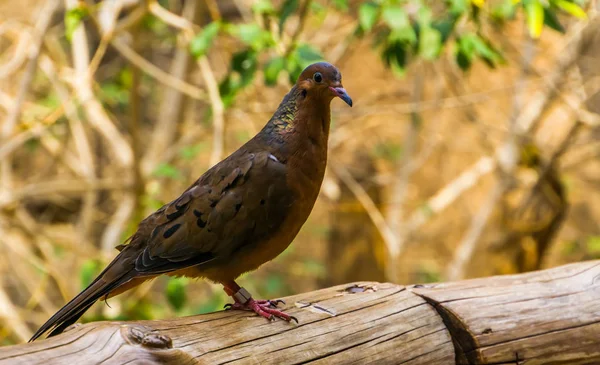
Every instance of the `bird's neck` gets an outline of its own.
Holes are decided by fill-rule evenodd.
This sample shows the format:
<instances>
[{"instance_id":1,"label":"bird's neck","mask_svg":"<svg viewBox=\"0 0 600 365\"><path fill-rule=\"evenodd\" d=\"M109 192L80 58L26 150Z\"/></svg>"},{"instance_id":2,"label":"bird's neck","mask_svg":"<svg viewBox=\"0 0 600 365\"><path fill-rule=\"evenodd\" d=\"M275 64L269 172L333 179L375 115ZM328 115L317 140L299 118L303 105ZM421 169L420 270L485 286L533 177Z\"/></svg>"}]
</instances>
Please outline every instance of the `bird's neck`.
<instances>
[{"instance_id":1,"label":"bird's neck","mask_svg":"<svg viewBox=\"0 0 600 365\"><path fill-rule=\"evenodd\" d=\"M271 119L263 129L262 134L274 142L280 142L282 148L280 152L283 158L290 157L284 155L293 154L304 149L309 145L316 147L326 151L330 125L330 101L318 99L303 99L301 90L294 86L284 98Z\"/></svg>"}]
</instances>

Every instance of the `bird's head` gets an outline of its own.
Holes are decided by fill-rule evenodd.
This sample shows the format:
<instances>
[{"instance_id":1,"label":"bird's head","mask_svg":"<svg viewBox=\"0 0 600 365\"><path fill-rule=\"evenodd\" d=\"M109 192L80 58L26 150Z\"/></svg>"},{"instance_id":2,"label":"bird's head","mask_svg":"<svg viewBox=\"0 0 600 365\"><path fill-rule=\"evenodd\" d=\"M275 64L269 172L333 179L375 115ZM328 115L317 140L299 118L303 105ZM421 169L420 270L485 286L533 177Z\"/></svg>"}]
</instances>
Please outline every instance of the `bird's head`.
<instances>
[{"instance_id":1,"label":"bird's head","mask_svg":"<svg viewBox=\"0 0 600 365\"><path fill-rule=\"evenodd\" d=\"M307 99L314 100L321 100L329 103L334 97L338 97L352 107L352 100L344 88L341 82L342 77L340 72L336 67L326 62L318 62L306 67L300 75L297 81L297 86L301 91L302 95Z\"/></svg>"}]
</instances>

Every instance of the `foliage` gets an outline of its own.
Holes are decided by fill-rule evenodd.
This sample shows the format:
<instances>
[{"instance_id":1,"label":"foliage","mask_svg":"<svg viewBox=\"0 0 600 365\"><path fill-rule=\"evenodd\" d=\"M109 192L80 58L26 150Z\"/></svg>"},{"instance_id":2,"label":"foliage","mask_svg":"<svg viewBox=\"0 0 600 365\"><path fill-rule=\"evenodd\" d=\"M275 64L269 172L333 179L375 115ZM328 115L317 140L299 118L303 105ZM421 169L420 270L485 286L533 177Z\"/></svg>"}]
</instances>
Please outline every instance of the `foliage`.
<instances>
[{"instance_id":1,"label":"foliage","mask_svg":"<svg viewBox=\"0 0 600 365\"><path fill-rule=\"evenodd\" d=\"M579 18L586 16L578 4L564 0L544 2L537 0L526 0L522 1L506 0L498 2L478 0L450 0L442 2L388 0L375 0L363 3L359 9L359 24L357 30L359 36L374 34L377 44L381 49L383 59L396 73L402 75L410 62L415 59L435 60L447 49L453 53L457 64L464 70L469 69L474 60L484 61L488 66L493 67L503 62L502 52L482 25L488 21L501 25L514 18L519 8L524 10L530 35L534 38L539 38L544 25L559 31L563 30L557 18L558 13L562 11Z\"/></svg>"},{"instance_id":2,"label":"foliage","mask_svg":"<svg viewBox=\"0 0 600 365\"><path fill-rule=\"evenodd\" d=\"M78 26L89 14L89 13L86 7L79 5L75 7L68 10L65 14L64 20L65 28L65 36L67 40L71 41L73 33Z\"/></svg>"},{"instance_id":3,"label":"foliage","mask_svg":"<svg viewBox=\"0 0 600 365\"><path fill-rule=\"evenodd\" d=\"M493 23L500 26L514 19L518 11L523 10L531 37L538 38L545 26L558 31L564 30L558 19L560 12L579 18L586 17L585 13L577 2L565 0L504 0L498 1L466 0L429 1L423 0L370 0L358 5L356 36L363 37L372 35L384 61L397 75L402 76L410 62L418 59L434 61L447 51L452 53L458 66L467 71L475 61L480 60L492 68L505 62L500 47L482 24ZM252 83L258 70L262 68L265 85L272 86L276 84L282 72L287 74L290 83L294 83L302 69L312 62L324 59L321 51L294 40L283 52L276 47L288 20L300 11L301 0L285 0L278 9L270 0L261 0L254 3L251 10L260 18L275 21L279 26L279 31L275 32L256 22L234 24L218 21L210 24L197 34L190 44L190 51L195 58L206 54L220 31L236 38L247 48L234 54L231 59L228 75L220 82L220 90L225 106L231 105L237 93ZM351 11L348 1L338 0L329 5L334 9L343 12ZM322 9L320 5L312 8Z\"/></svg>"}]
</instances>

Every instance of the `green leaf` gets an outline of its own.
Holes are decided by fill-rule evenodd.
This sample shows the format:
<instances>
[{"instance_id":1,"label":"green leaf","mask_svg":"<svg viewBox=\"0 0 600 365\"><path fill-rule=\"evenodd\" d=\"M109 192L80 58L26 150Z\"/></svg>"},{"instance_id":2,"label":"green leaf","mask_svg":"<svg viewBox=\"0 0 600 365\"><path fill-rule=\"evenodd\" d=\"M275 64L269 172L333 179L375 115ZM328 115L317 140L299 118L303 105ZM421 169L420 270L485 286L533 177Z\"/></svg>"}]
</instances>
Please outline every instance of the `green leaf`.
<instances>
[{"instance_id":1,"label":"green leaf","mask_svg":"<svg viewBox=\"0 0 600 365\"><path fill-rule=\"evenodd\" d=\"M423 27L419 35L419 52L424 59L428 60L432 60L437 58L441 50L442 42L442 35L437 30L430 27Z\"/></svg>"},{"instance_id":2,"label":"green leaf","mask_svg":"<svg viewBox=\"0 0 600 365\"><path fill-rule=\"evenodd\" d=\"M177 179L181 178L181 172L175 167L174 166L167 163L160 163L155 169L152 174L153 176L158 177L163 177L168 178Z\"/></svg>"},{"instance_id":3,"label":"green leaf","mask_svg":"<svg viewBox=\"0 0 600 365\"><path fill-rule=\"evenodd\" d=\"M120 85L112 82L107 83L100 84L100 96L102 101L111 106L126 106L129 100L129 92Z\"/></svg>"},{"instance_id":4,"label":"green leaf","mask_svg":"<svg viewBox=\"0 0 600 365\"><path fill-rule=\"evenodd\" d=\"M494 49L490 46L489 42L487 42L479 36L474 36L472 39L472 43L475 51L480 57L487 61L492 65L502 61L501 55Z\"/></svg>"},{"instance_id":5,"label":"green leaf","mask_svg":"<svg viewBox=\"0 0 600 365\"><path fill-rule=\"evenodd\" d=\"M345 12L349 10L348 0L333 0L333 4L335 8L341 11Z\"/></svg>"},{"instance_id":6,"label":"green leaf","mask_svg":"<svg viewBox=\"0 0 600 365\"><path fill-rule=\"evenodd\" d=\"M307 44L302 44L296 48L296 52L302 68L317 61L323 60L323 56L320 51L311 46Z\"/></svg>"},{"instance_id":7,"label":"green leaf","mask_svg":"<svg viewBox=\"0 0 600 365\"><path fill-rule=\"evenodd\" d=\"M231 75L227 75L224 79L219 85L219 91L224 103L225 107L227 107L231 105L234 99L235 95L239 90L239 80L237 81Z\"/></svg>"},{"instance_id":8,"label":"green leaf","mask_svg":"<svg viewBox=\"0 0 600 365\"><path fill-rule=\"evenodd\" d=\"M247 50L240 52L233 54L231 65L232 65L232 70L238 73L240 77L238 88L242 88L250 84L254 78L255 72L257 71L258 65L257 53L253 50Z\"/></svg>"},{"instance_id":9,"label":"green leaf","mask_svg":"<svg viewBox=\"0 0 600 365\"><path fill-rule=\"evenodd\" d=\"M315 277L320 278L326 277L327 271L327 269L323 263L314 259L307 259L302 263L303 269L303 271Z\"/></svg>"},{"instance_id":10,"label":"green leaf","mask_svg":"<svg viewBox=\"0 0 600 365\"><path fill-rule=\"evenodd\" d=\"M271 86L276 85L279 74L285 67L285 59L282 57L275 57L268 62L265 66L264 70L265 84Z\"/></svg>"},{"instance_id":11,"label":"green leaf","mask_svg":"<svg viewBox=\"0 0 600 365\"><path fill-rule=\"evenodd\" d=\"M65 26L65 35L67 40L70 41L72 40L72 36L74 32L77 28L83 19L89 15L87 8L81 7L80 6L68 10L65 14L65 20L64 18Z\"/></svg>"},{"instance_id":12,"label":"green leaf","mask_svg":"<svg viewBox=\"0 0 600 365\"><path fill-rule=\"evenodd\" d=\"M392 43L395 42L404 43L412 45L416 44L417 40L417 35L413 27L406 27L394 30L389 34L388 38L388 42Z\"/></svg>"},{"instance_id":13,"label":"green leaf","mask_svg":"<svg viewBox=\"0 0 600 365\"><path fill-rule=\"evenodd\" d=\"M472 54L467 52L459 45L457 48L456 54L455 56L457 64L463 71L465 71L469 69L472 63Z\"/></svg>"},{"instance_id":14,"label":"green leaf","mask_svg":"<svg viewBox=\"0 0 600 365\"><path fill-rule=\"evenodd\" d=\"M478 34L468 33L462 35L457 41L456 59L457 63L461 69L466 70L468 69L476 56L480 57L484 61L491 67L493 67L498 63L503 61L502 55L489 44L489 42L479 36Z\"/></svg>"},{"instance_id":15,"label":"green leaf","mask_svg":"<svg viewBox=\"0 0 600 365\"><path fill-rule=\"evenodd\" d=\"M249 46L253 49L259 51L269 47L274 44L274 41L271 33L263 29L256 23L250 24L242 24L228 27L228 31L232 34L238 38L244 43Z\"/></svg>"},{"instance_id":16,"label":"green leaf","mask_svg":"<svg viewBox=\"0 0 600 365\"><path fill-rule=\"evenodd\" d=\"M100 271L101 269L99 260L92 259L84 261L84 262L80 269L80 285L82 289L88 286Z\"/></svg>"},{"instance_id":17,"label":"green leaf","mask_svg":"<svg viewBox=\"0 0 600 365\"><path fill-rule=\"evenodd\" d=\"M544 22L544 10L542 5L539 0L523 0L523 6L524 6L527 19L527 24L530 36L533 38L538 38L541 34L543 28Z\"/></svg>"},{"instance_id":18,"label":"green leaf","mask_svg":"<svg viewBox=\"0 0 600 365\"><path fill-rule=\"evenodd\" d=\"M600 253L600 236L591 236L587 238L586 243L587 248L588 252L595 254L596 254Z\"/></svg>"},{"instance_id":19,"label":"green leaf","mask_svg":"<svg viewBox=\"0 0 600 365\"><path fill-rule=\"evenodd\" d=\"M38 151L40 147L41 143L39 138L30 138L32 139L28 139L24 144L24 147L26 151L32 153Z\"/></svg>"},{"instance_id":20,"label":"green leaf","mask_svg":"<svg viewBox=\"0 0 600 365\"><path fill-rule=\"evenodd\" d=\"M321 19L323 19L324 15L326 15L327 8L318 2L311 2L310 5L310 12L314 15L320 16L318 17Z\"/></svg>"},{"instance_id":21,"label":"green leaf","mask_svg":"<svg viewBox=\"0 0 600 365\"><path fill-rule=\"evenodd\" d=\"M546 8L544 8L544 24L548 26L548 27L561 33L565 33L565 29L564 28L560 23L555 13L552 11Z\"/></svg>"},{"instance_id":22,"label":"green leaf","mask_svg":"<svg viewBox=\"0 0 600 365\"><path fill-rule=\"evenodd\" d=\"M495 5L492 9L491 14L492 18L498 22L502 23L507 20L513 19L516 13L516 5L513 0L504 0L499 4Z\"/></svg>"},{"instance_id":23,"label":"green leaf","mask_svg":"<svg viewBox=\"0 0 600 365\"><path fill-rule=\"evenodd\" d=\"M38 101L41 105L54 109L60 106L62 102L60 98L56 93L51 91L50 93L46 94L43 98Z\"/></svg>"},{"instance_id":24,"label":"green leaf","mask_svg":"<svg viewBox=\"0 0 600 365\"><path fill-rule=\"evenodd\" d=\"M579 245L577 241L567 241L563 243L561 250L561 254L565 256L574 254L578 252L579 250Z\"/></svg>"},{"instance_id":25,"label":"green leaf","mask_svg":"<svg viewBox=\"0 0 600 365\"><path fill-rule=\"evenodd\" d=\"M435 213L432 207L426 202L421 205L418 208L427 218L432 217Z\"/></svg>"},{"instance_id":26,"label":"green leaf","mask_svg":"<svg viewBox=\"0 0 600 365\"><path fill-rule=\"evenodd\" d=\"M587 17L587 16L584 10L578 5L572 2L571 2L564 0L553 0L552 3L562 10L578 18L582 19Z\"/></svg>"},{"instance_id":27,"label":"green leaf","mask_svg":"<svg viewBox=\"0 0 600 365\"><path fill-rule=\"evenodd\" d=\"M241 144L245 143L252 137L248 132L247 130L243 130L236 132L234 135L237 141L241 143Z\"/></svg>"},{"instance_id":28,"label":"green leaf","mask_svg":"<svg viewBox=\"0 0 600 365\"><path fill-rule=\"evenodd\" d=\"M203 301L201 303L195 310L195 313L208 313L223 309L222 308L226 301L225 296L221 289L216 292L214 292Z\"/></svg>"},{"instance_id":29,"label":"green leaf","mask_svg":"<svg viewBox=\"0 0 600 365\"><path fill-rule=\"evenodd\" d=\"M299 76L303 69L302 68L299 63L297 59L297 55L294 51L294 53L290 54L286 60L286 65L285 69L287 70L288 74L288 79L290 83L291 84L295 84Z\"/></svg>"},{"instance_id":30,"label":"green leaf","mask_svg":"<svg viewBox=\"0 0 600 365\"><path fill-rule=\"evenodd\" d=\"M374 154L377 158L381 158L393 162L398 161L402 157L403 149L401 145L397 143L391 142L384 142L376 145L374 149Z\"/></svg>"},{"instance_id":31,"label":"green leaf","mask_svg":"<svg viewBox=\"0 0 600 365\"><path fill-rule=\"evenodd\" d=\"M392 29L399 29L403 28L410 27L409 18L405 11L399 6L388 6L383 9L381 17L384 22Z\"/></svg>"},{"instance_id":32,"label":"green leaf","mask_svg":"<svg viewBox=\"0 0 600 365\"><path fill-rule=\"evenodd\" d=\"M379 13L379 9L378 5L372 2L368 2L362 4L359 9L359 24L363 31L370 31L376 23Z\"/></svg>"},{"instance_id":33,"label":"green leaf","mask_svg":"<svg viewBox=\"0 0 600 365\"><path fill-rule=\"evenodd\" d=\"M241 24L237 26L237 30L236 35L241 41L248 45L255 43L260 40L263 30L258 24L253 23L251 24Z\"/></svg>"},{"instance_id":34,"label":"green leaf","mask_svg":"<svg viewBox=\"0 0 600 365\"><path fill-rule=\"evenodd\" d=\"M254 13L261 14L271 14L275 13L275 9L271 1L269 0L257 0L252 6L252 10Z\"/></svg>"},{"instance_id":35,"label":"green leaf","mask_svg":"<svg viewBox=\"0 0 600 365\"><path fill-rule=\"evenodd\" d=\"M442 280L442 276L438 269L431 265L422 265L416 272L416 282L421 283L428 283L439 282Z\"/></svg>"},{"instance_id":36,"label":"green leaf","mask_svg":"<svg viewBox=\"0 0 600 365\"><path fill-rule=\"evenodd\" d=\"M383 55L384 60L387 65L394 73L398 77L403 77L405 74L408 55L407 53L406 46L403 42L393 42L384 50Z\"/></svg>"},{"instance_id":37,"label":"green leaf","mask_svg":"<svg viewBox=\"0 0 600 365\"><path fill-rule=\"evenodd\" d=\"M284 25L288 17L294 13L298 8L299 4L299 0L285 0L282 5L279 12L280 16L279 17L279 21L280 33L282 33L284 28Z\"/></svg>"},{"instance_id":38,"label":"green leaf","mask_svg":"<svg viewBox=\"0 0 600 365\"><path fill-rule=\"evenodd\" d=\"M167 284L166 289L166 296L169 303L176 311L180 311L185 304L187 298L186 295L186 287L188 282L186 278L171 278Z\"/></svg>"},{"instance_id":39,"label":"green leaf","mask_svg":"<svg viewBox=\"0 0 600 365\"><path fill-rule=\"evenodd\" d=\"M221 22L213 22L208 25L191 40L190 45L190 52L194 58L199 58L204 56L212 44L213 41L217 35L221 26Z\"/></svg>"},{"instance_id":40,"label":"green leaf","mask_svg":"<svg viewBox=\"0 0 600 365\"><path fill-rule=\"evenodd\" d=\"M474 57L475 49L475 44L474 38L476 38L477 37L473 34L464 34L464 35L459 38L458 37L457 44L458 46L460 51L464 53L467 58L471 59L475 58Z\"/></svg>"},{"instance_id":41,"label":"green leaf","mask_svg":"<svg viewBox=\"0 0 600 365\"><path fill-rule=\"evenodd\" d=\"M320 51L311 46L307 44L301 44L294 49L294 50L288 57L285 61L285 68L288 72L290 84L295 84L297 79L304 68L313 63L324 59Z\"/></svg>"},{"instance_id":42,"label":"green leaf","mask_svg":"<svg viewBox=\"0 0 600 365\"><path fill-rule=\"evenodd\" d=\"M180 156L185 160L192 160L201 152L205 151L209 148L208 147L207 143L203 142L200 142L200 143L193 145L183 147L180 151Z\"/></svg>"},{"instance_id":43,"label":"green leaf","mask_svg":"<svg viewBox=\"0 0 600 365\"><path fill-rule=\"evenodd\" d=\"M417 12L417 19L419 24L424 25L429 25L432 21L432 12L430 8L423 6L421 6Z\"/></svg>"},{"instance_id":44,"label":"green leaf","mask_svg":"<svg viewBox=\"0 0 600 365\"><path fill-rule=\"evenodd\" d=\"M285 289L284 280L278 275L272 274L267 277L265 285L266 292L268 296L276 296L281 293Z\"/></svg>"},{"instance_id":45,"label":"green leaf","mask_svg":"<svg viewBox=\"0 0 600 365\"><path fill-rule=\"evenodd\" d=\"M466 13L469 8L469 0L451 0L449 1L450 5L450 9L449 7L450 12L457 15L461 15L465 13Z\"/></svg>"}]
</instances>

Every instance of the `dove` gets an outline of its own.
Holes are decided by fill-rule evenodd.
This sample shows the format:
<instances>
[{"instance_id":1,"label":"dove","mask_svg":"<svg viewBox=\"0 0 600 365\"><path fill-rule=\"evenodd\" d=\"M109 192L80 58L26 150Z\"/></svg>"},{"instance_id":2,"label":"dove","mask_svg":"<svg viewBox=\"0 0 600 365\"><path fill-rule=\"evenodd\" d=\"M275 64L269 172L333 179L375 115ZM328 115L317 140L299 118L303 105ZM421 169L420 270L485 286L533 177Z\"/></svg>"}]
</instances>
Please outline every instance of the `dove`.
<instances>
[{"instance_id":1,"label":"dove","mask_svg":"<svg viewBox=\"0 0 600 365\"><path fill-rule=\"evenodd\" d=\"M205 172L178 197L141 221L136 231L124 244L117 246L119 253L91 283L40 327L29 341L33 341L48 332L48 337L59 334L76 321L98 300L104 300L124 292L160 275L180 276L206 279L223 285L225 291L234 301L226 307L232 310L247 310L269 319L298 320L277 308L281 300L258 300L235 282L240 275L253 270L275 258L289 246L311 213L323 181L327 160L327 149L330 126L330 104L336 96L352 107L352 100L342 85L341 72L334 66L324 61L306 67L262 130L240 148Z\"/></svg>"}]
</instances>

